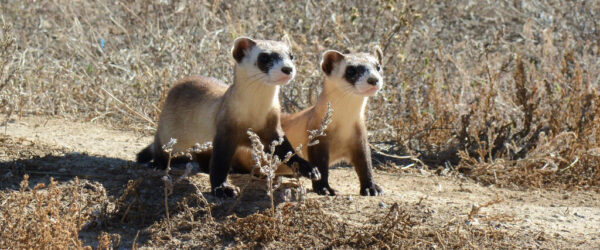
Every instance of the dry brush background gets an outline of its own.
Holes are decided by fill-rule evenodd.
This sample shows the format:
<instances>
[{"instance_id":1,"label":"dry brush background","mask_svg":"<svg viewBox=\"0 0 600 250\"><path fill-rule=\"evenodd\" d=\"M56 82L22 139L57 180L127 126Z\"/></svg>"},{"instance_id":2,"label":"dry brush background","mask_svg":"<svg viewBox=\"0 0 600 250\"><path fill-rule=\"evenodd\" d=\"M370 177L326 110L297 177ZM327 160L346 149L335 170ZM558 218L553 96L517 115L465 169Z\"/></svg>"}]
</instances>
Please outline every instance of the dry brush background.
<instances>
[{"instance_id":1,"label":"dry brush background","mask_svg":"<svg viewBox=\"0 0 600 250\"><path fill-rule=\"evenodd\" d=\"M176 79L192 74L208 75L231 83L232 62L230 48L234 38L243 35L264 39L288 39L296 56L298 74L293 83L283 88L281 99L285 111L297 111L315 101L322 79L319 67L320 53L326 49L370 52L377 46L384 50L385 89L369 101L368 125L374 150L390 155L409 155L412 159L383 158L379 168L393 169L411 164L416 168L448 170L483 183L507 187L588 189L600 186L599 104L600 60L600 5L597 1L521 0L484 1L467 0L437 1L191 1L148 0L128 1L86 0L20 1L0 0L0 108L5 120L28 115L52 115L75 120L100 122L109 126L151 134L167 90ZM273 217L259 214L249 219L221 222L221 238L246 223L272 224ZM406 231L410 222L398 221L388 235L374 237L380 239L407 239L413 231ZM279 233L266 230L264 235L244 235L248 241L285 241ZM379 243L350 241L352 237L342 235L332 246L366 246ZM386 222L376 222L372 229L359 229L376 234ZM471 232L468 239L488 239L484 232ZM487 240L474 240L475 244L489 245ZM319 204L300 204L310 210Z\"/></svg>"}]
</instances>

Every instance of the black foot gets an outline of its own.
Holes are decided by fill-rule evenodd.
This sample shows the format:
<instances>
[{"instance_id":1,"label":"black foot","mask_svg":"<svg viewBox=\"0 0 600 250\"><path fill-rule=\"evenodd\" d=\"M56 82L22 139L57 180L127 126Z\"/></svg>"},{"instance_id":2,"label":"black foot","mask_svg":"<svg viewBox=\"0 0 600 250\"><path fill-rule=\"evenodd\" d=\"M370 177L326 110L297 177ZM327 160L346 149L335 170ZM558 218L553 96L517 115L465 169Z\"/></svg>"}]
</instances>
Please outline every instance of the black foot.
<instances>
[{"instance_id":1,"label":"black foot","mask_svg":"<svg viewBox=\"0 0 600 250\"><path fill-rule=\"evenodd\" d=\"M376 196L383 195L384 192L382 188L378 185L373 183L374 184L366 185L362 186L360 191L360 195L365 196Z\"/></svg>"},{"instance_id":2,"label":"black foot","mask_svg":"<svg viewBox=\"0 0 600 250\"><path fill-rule=\"evenodd\" d=\"M212 188L212 192L215 196L223 198L233 198L238 196L239 194L239 188L235 186L225 183L224 183L219 186Z\"/></svg>"},{"instance_id":3,"label":"black foot","mask_svg":"<svg viewBox=\"0 0 600 250\"><path fill-rule=\"evenodd\" d=\"M334 196L336 195L336 191L332 188L330 187L328 183L324 183L319 181L315 181L314 183L313 181L313 191L318 194L321 195L327 195Z\"/></svg>"},{"instance_id":4,"label":"black foot","mask_svg":"<svg viewBox=\"0 0 600 250\"><path fill-rule=\"evenodd\" d=\"M317 167L313 165L306 161L303 161L303 162L299 164L299 168L298 169L301 175L314 181L317 181L321 179L321 175Z\"/></svg>"}]
</instances>

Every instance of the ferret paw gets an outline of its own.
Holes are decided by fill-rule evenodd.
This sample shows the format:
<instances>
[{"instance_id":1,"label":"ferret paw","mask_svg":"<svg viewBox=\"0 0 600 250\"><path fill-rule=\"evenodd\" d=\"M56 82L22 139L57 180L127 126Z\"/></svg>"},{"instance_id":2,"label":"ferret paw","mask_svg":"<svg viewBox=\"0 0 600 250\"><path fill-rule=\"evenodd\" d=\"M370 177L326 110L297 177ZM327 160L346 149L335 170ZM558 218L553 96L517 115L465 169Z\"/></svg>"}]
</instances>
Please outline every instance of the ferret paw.
<instances>
[{"instance_id":1,"label":"ferret paw","mask_svg":"<svg viewBox=\"0 0 600 250\"><path fill-rule=\"evenodd\" d=\"M336 191L332 188L330 187L328 183L318 182L313 182L313 191L318 194L321 195L327 195L334 196L336 195Z\"/></svg>"},{"instance_id":2,"label":"ferret paw","mask_svg":"<svg viewBox=\"0 0 600 250\"><path fill-rule=\"evenodd\" d=\"M307 162L302 164L294 163L295 166L298 166L298 172L303 176L314 181L317 181L321 179L321 173L318 168Z\"/></svg>"},{"instance_id":3,"label":"ferret paw","mask_svg":"<svg viewBox=\"0 0 600 250\"><path fill-rule=\"evenodd\" d=\"M215 196L223 198L233 198L238 196L239 194L239 188L235 186L225 183L222 184L216 187L212 188L212 192Z\"/></svg>"},{"instance_id":4,"label":"ferret paw","mask_svg":"<svg viewBox=\"0 0 600 250\"><path fill-rule=\"evenodd\" d=\"M321 175L318 169L318 168L307 162L305 163L300 165L298 169L301 175L314 181L317 181L321 179Z\"/></svg>"},{"instance_id":5,"label":"ferret paw","mask_svg":"<svg viewBox=\"0 0 600 250\"><path fill-rule=\"evenodd\" d=\"M360 191L360 195L365 196L378 196L383 195L384 192L382 188L378 185L374 183L371 184L362 186Z\"/></svg>"}]
</instances>

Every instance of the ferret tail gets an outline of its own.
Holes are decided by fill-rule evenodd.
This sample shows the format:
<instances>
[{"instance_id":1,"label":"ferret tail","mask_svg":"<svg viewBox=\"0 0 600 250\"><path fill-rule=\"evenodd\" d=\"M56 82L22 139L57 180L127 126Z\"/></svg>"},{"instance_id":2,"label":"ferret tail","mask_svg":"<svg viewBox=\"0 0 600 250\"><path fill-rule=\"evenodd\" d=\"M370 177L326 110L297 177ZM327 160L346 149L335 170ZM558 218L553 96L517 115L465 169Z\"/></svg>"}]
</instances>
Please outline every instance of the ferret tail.
<instances>
[{"instance_id":1,"label":"ferret tail","mask_svg":"<svg viewBox=\"0 0 600 250\"><path fill-rule=\"evenodd\" d=\"M139 163L147 163L153 160L154 156L153 148L153 144L151 144L145 148L138 153L136 157L136 161Z\"/></svg>"}]
</instances>

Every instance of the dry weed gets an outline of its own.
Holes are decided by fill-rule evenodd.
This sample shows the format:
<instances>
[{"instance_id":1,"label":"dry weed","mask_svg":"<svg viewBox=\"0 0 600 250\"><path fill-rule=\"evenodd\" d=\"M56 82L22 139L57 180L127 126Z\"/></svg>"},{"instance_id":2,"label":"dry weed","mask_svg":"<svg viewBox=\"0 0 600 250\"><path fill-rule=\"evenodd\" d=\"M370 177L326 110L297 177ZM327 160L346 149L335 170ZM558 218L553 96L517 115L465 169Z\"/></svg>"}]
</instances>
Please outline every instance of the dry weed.
<instances>
[{"instance_id":1,"label":"dry weed","mask_svg":"<svg viewBox=\"0 0 600 250\"><path fill-rule=\"evenodd\" d=\"M309 247L328 248L434 248L441 247L464 248L493 247L514 247L506 233L491 227L487 228L470 227L459 222L451 222L434 230L429 227L422 227L410 217L417 211L407 211L398 204L393 204L387 213L381 216L373 216L369 223L362 225L351 224L324 212L317 201L311 200L300 203L284 203L276 215L272 216L270 212L254 214L244 218L238 218L234 216L227 218L219 228L219 237L223 240L222 244L233 244L237 247L243 248L252 247L264 247L268 248L289 247L305 248Z\"/></svg>"},{"instance_id":2,"label":"dry weed","mask_svg":"<svg viewBox=\"0 0 600 250\"><path fill-rule=\"evenodd\" d=\"M295 153L290 151L286 153L284 159L280 159L275 153L275 148L283 143L283 137L270 143L269 150L267 153L259 136L250 129L247 132L251 145L251 154L254 164L251 173L251 177L246 184L242 187L241 192L243 192L251 181L256 179L255 176L262 176L266 178L266 185L267 195L269 196L271 205L271 213L275 214L274 192L278 187L278 183L276 183L276 170L283 164L288 163L292 156L301 151L303 147L302 143L295 148ZM325 131L332 120L331 119L333 110L328 102L327 111L318 129L308 131L309 135L308 137L307 146L313 146L318 144L319 142L318 138L326 135ZM298 166L293 165L297 184L296 193L298 196L296 200L303 200L304 188L300 183L298 179L299 177ZM291 192L285 194L284 200L292 200ZM233 209L241 197L241 194L234 206L229 210Z\"/></svg>"},{"instance_id":3,"label":"dry weed","mask_svg":"<svg viewBox=\"0 0 600 250\"><path fill-rule=\"evenodd\" d=\"M83 224L90 217L83 208L84 204L78 179L74 179L74 184L66 187L58 187L57 182L51 179L48 185L38 183L34 188L30 189L27 174L21 184L19 191L12 191L4 198L0 204L0 248L6 249L13 248L56 249L75 248L82 249L83 245L78 236Z\"/></svg>"}]
</instances>

